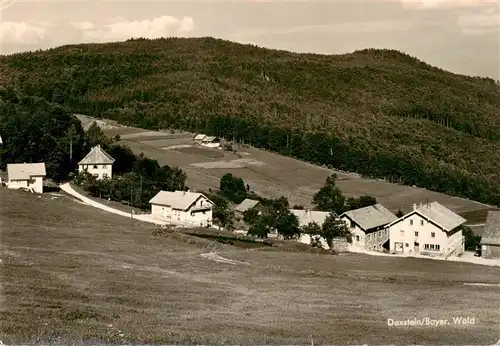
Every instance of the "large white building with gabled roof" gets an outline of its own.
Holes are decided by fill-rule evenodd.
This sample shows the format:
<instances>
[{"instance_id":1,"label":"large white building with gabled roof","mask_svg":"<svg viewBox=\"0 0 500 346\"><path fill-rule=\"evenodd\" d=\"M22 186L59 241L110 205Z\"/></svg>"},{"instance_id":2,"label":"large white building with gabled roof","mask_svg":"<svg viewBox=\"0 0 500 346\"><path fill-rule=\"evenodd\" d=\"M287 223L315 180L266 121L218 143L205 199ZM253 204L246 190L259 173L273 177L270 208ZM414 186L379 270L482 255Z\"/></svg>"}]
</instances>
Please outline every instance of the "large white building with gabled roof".
<instances>
[{"instance_id":1,"label":"large white building with gabled roof","mask_svg":"<svg viewBox=\"0 0 500 346\"><path fill-rule=\"evenodd\" d=\"M462 254L465 248L465 241L462 232L462 227L466 220L460 216L437 202L424 204L418 207L414 203L413 210L395 221L388 225L390 236L390 252L398 254L416 254L445 257L452 255L456 256Z\"/></svg>"},{"instance_id":2,"label":"large white building with gabled roof","mask_svg":"<svg viewBox=\"0 0 500 346\"><path fill-rule=\"evenodd\" d=\"M151 215L155 218L173 224L187 226L206 226L212 224L212 212L213 202L202 194L186 191L159 191L149 202L151 205Z\"/></svg>"},{"instance_id":3,"label":"large white building with gabled roof","mask_svg":"<svg viewBox=\"0 0 500 346\"><path fill-rule=\"evenodd\" d=\"M100 145L96 145L98 146L93 147L89 153L78 163L79 167L79 173L86 172L91 174L98 179L112 178L112 166L115 160L108 154L102 149Z\"/></svg>"}]
</instances>

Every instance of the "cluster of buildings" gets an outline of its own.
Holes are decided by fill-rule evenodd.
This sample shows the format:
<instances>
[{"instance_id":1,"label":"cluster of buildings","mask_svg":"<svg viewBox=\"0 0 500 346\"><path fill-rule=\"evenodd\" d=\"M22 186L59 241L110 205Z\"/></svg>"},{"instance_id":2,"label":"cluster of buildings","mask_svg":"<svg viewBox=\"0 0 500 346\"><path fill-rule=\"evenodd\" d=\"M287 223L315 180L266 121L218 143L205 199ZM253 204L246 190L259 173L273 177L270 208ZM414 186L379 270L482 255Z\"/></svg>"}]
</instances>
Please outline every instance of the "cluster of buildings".
<instances>
[{"instance_id":1,"label":"cluster of buildings","mask_svg":"<svg viewBox=\"0 0 500 346\"><path fill-rule=\"evenodd\" d=\"M415 205L410 212L399 218L382 205L378 204L346 212L337 216L352 233L352 242L349 247L362 250L386 252L397 254L415 254L444 257L461 255L465 250L465 241L462 229L467 220L437 202ZM213 209L214 203L201 193L186 191L161 191L150 200L152 217L176 225L197 227L197 226L212 226ZM25 189L38 193L43 193L44 179L46 175L45 163L20 163L7 165L8 180L6 184L10 189ZM80 172L88 172L98 179L112 178L112 167L115 160L97 144L78 164ZM500 211L489 211L481 244L482 256L488 258L500 258ZM313 222L321 226L330 213L305 209L289 209L297 217L301 227ZM234 208L236 219L242 222L244 212L252 208L259 208L259 200L246 199ZM214 147L220 143L217 138L200 134L193 139L202 145ZM298 241L310 244L314 239L321 242L323 247L328 248L326 241L320 237L303 234ZM345 245L346 242L336 239L336 244Z\"/></svg>"},{"instance_id":2,"label":"cluster of buildings","mask_svg":"<svg viewBox=\"0 0 500 346\"><path fill-rule=\"evenodd\" d=\"M197 134L193 139L194 143L205 147L214 148L219 148L221 143L220 138L212 136L208 136L204 134Z\"/></svg>"},{"instance_id":3,"label":"cluster of buildings","mask_svg":"<svg viewBox=\"0 0 500 346\"><path fill-rule=\"evenodd\" d=\"M465 250L465 240L462 230L466 220L457 214L437 202L415 205L410 212L402 216L398 217L382 205L378 204L345 212L337 217L346 224L352 235L352 243L348 246L355 249L372 251L387 252L395 254L412 254L444 257L461 255ZM483 253L490 256L495 254L500 256L500 212L490 212L488 219L483 242L487 241L489 245L483 245ZM291 212L297 216L300 226L304 226L312 222L322 225L330 213L318 211L291 209ZM236 211L241 214L250 208L256 207L258 201L245 200L242 204L236 207ZM310 243L317 237L304 234L300 237L299 242ZM326 241L322 238L318 239L324 247L328 248ZM343 242L336 239L337 244L343 244Z\"/></svg>"}]
</instances>

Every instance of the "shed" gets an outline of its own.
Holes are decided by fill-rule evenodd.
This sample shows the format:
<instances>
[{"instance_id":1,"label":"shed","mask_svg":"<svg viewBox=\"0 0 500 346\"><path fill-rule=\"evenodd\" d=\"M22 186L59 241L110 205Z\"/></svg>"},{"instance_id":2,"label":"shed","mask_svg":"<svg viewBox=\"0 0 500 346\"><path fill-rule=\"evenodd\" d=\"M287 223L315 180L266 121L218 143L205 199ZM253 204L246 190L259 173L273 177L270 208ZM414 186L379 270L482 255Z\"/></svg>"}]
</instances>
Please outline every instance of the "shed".
<instances>
[{"instance_id":1,"label":"shed","mask_svg":"<svg viewBox=\"0 0 500 346\"><path fill-rule=\"evenodd\" d=\"M485 258L500 258L500 211L489 211L486 220L484 232L480 242L481 246L481 256Z\"/></svg>"}]
</instances>

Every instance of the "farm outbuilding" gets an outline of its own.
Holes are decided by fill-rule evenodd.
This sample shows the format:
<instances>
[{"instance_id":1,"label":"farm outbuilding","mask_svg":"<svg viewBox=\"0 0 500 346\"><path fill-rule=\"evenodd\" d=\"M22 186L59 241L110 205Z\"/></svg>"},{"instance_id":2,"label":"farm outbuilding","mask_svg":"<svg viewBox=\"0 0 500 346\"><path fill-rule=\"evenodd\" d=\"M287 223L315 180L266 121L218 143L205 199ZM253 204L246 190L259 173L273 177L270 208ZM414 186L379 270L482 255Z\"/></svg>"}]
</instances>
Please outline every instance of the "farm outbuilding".
<instances>
[{"instance_id":1,"label":"farm outbuilding","mask_svg":"<svg viewBox=\"0 0 500 346\"><path fill-rule=\"evenodd\" d=\"M242 202L235 207L235 212L236 216L242 218L244 213L248 210L259 206L260 202L257 200L249 199L247 198Z\"/></svg>"},{"instance_id":2,"label":"farm outbuilding","mask_svg":"<svg viewBox=\"0 0 500 346\"><path fill-rule=\"evenodd\" d=\"M308 209L290 209L290 212L296 216L299 223L299 227L307 226L310 223L315 223L321 227L326 219L330 213L322 211L316 211ZM306 244L312 244L313 240L317 240L321 243L322 247L328 249L329 247L325 239L319 236L312 236L309 234L301 234L298 240L298 242Z\"/></svg>"},{"instance_id":3,"label":"farm outbuilding","mask_svg":"<svg viewBox=\"0 0 500 346\"><path fill-rule=\"evenodd\" d=\"M204 138L207 137L205 134L197 134L193 139L195 143L200 144L201 144Z\"/></svg>"},{"instance_id":4,"label":"farm outbuilding","mask_svg":"<svg viewBox=\"0 0 500 346\"><path fill-rule=\"evenodd\" d=\"M487 220L485 226L484 232L480 242L481 246L481 256L485 258L500 258L500 211L489 211L487 216Z\"/></svg>"},{"instance_id":5,"label":"farm outbuilding","mask_svg":"<svg viewBox=\"0 0 500 346\"><path fill-rule=\"evenodd\" d=\"M215 148L220 147L220 140L218 137L208 136L204 138L203 139L201 144L206 147L210 147Z\"/></svg>"},{"instance_id":6,"label":"farm outbuilding","mask_svg":"<svg viewBox=\"0 0 500 346\"><path fill-rule=\"evenodd\" d=\"M15 164L7 164L8 181L7 186L11 189L27 189L37 193L43 193L43 181L46 175L46 170L45 163L19 163Z\"/></svg>"},{"instance_id":7,"label":"farm outbuilding","mask_svg":"<svg viewBox=\"0 0 500 346\"><path fill-rule=\"evenodd\" d=\"M378 251L382 252L389 249L389 230L385 227L392 222L396 221L398 218L391 212L381 204L376 204L374 205L348 211L340 215L340 219L347 225L352 235L352 243L353 247L366 250Z\"/></svg>"}]
</instances>

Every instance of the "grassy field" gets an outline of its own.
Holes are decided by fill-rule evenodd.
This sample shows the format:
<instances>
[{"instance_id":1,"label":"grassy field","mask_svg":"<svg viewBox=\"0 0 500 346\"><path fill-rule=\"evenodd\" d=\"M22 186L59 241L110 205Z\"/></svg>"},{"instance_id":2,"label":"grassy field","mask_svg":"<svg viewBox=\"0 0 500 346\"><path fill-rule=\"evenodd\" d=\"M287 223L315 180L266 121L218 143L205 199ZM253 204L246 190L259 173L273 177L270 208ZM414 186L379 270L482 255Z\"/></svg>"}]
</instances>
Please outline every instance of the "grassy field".
<instances>
[{"instance_id":1,"label":"grassy field","mask_svg":"<svg viewBox=\"0 0 500 346\"><path fill-rule=\"evenodd\" d=\"M221 176L228 172L243 178L255 192L267 197L287 196L291 205L297 204L310 206L314 194L321 188L327 176L334 172L329 169L250 147L237 147L237 153L225 152L215 149L190 147L176 148L180 145L191 145L194 134L185 133L154 132L132 127L116 127L103 129L106 133L113 136L117 134L121 135L122 143L128 146L136 153L144 152L148 157L156 159L161 164L181 167L188 175L187 183L190 188L203 189L218 189ZM454 211L463 215L471 223L476 224L485 222L487 210L492 208L484 204L462 198L454 197L420 188L393 184L382 180L366 179L356 174L341 172L336 172L338 176L338 185L346 196L371 195L395 213L400 208L405 212L410 211L413 204L437 201ZM482 226L474 227L475 232L482 233Z\"/></svg>"},{"instance_id":2,"label":"grassy field","mask_svg":"<svg viewBox=\"0 0 500 346\"><path fill-rule=\"evenodd\" d=\"M463 286L464 282L498 283L500 268L427 260L379 257L351 254L328 255L312 253L283 251L274 247L245 249L179 233L156 234L155 227L91 208L66 197L42 196L0 188L1 275L0 340L7 344L56 343L60 344L133 343L248 343L311 344L311 337L315 343L356 344L369 343L390 344L492 344L498 340L500 312L493 303L498 298L499 288ZM388 327L386 319L440 318L450 320L459 316L476 318L474 325L458 325L406 327Z\"/></svg>"}]
</instances>

